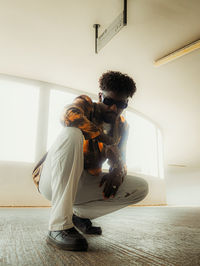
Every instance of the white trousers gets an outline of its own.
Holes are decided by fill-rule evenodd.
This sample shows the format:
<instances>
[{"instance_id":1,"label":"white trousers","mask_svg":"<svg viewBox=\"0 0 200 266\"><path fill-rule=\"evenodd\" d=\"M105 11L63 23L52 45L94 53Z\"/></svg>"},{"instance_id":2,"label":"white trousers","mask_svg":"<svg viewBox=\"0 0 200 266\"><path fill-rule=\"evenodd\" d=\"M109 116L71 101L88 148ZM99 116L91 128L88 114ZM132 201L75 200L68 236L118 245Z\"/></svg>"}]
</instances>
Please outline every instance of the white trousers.
<instances>
[{"instance_id":1,"label":"white trousers","mask_svg":"<svg viewBox=\"0 0 200 266\"><path fill-rule=\"evenodd\" d=\"M127 175L119 188L115 198L111 198L104 200L102 195L103 187L99 188L99 184L102 176L105 172L98 176L93 176L83 169L84 156L83 155L83 142L84 138L81 131L77 128L71 127L64 127L50 149L44 163L39 184L39 190L46 199L50 200L52 204L49 223L49 230L52 231L67 229L73 227L72 218L73 213L83 218L88 218L93 219L99 217L140 201L148 194L148 185L146 181L139 177Z\"/></svg>"}]
</instances>

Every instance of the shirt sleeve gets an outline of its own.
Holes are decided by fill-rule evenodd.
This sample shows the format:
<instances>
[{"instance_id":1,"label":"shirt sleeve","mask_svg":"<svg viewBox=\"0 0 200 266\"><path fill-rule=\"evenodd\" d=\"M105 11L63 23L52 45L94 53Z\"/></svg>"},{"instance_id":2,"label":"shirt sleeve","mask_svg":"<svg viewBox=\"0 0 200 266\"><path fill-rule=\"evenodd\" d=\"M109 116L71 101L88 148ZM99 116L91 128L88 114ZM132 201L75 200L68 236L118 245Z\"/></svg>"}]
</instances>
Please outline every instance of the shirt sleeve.
<instances>
[{"instance_id":1,"label":"shirt sleeve","mask_svg":"<svg viewBox=\"0 0 200 266\"><path fill-rule=\"evenodd\" d=\"M100 129L94 123L90 121L90 117L93 112L93 104L91 98L85 95L81 95L81 96L76 97L74 101L71 105L65 107L61 116L61 123L65 126L71 127L75 127L79 128L82 132L86 140L95 138L100 135Z\"/></svg>"}]
</instances>

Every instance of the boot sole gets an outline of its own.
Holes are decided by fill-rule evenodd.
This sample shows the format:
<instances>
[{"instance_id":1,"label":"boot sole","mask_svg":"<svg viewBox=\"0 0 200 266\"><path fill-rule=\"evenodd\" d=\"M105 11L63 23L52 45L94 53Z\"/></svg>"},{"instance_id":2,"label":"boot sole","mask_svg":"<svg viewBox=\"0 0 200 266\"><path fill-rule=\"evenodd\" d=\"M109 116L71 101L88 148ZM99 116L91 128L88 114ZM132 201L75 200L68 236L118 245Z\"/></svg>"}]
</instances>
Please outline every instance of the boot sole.
<instances>
[{"instance_id":1,"label":"boot sole","mask_svg":"<svg viewBox=\"0 0 200 266\"><path fill-rule=\"evenodd\" d=\"M71 251L87 251L88 247L88 245L87 244L83 245L80 244L78 247L78 245L74 246L70 245L62 244L59 242L48 236L47 236L46 240L47 244L48 244L59 249Z\"/></svg>"}]
</instances>

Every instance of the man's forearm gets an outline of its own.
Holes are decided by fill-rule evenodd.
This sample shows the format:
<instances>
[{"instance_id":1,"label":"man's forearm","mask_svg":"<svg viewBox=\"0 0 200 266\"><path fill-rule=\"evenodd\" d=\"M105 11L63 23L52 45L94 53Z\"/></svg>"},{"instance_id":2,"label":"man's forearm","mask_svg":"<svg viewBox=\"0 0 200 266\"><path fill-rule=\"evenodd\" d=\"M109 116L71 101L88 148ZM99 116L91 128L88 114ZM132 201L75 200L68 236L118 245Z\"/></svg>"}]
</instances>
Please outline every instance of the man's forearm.
<instances>
[{"instance_id":1,"label":"man's forearm","mask_svg":"<svg viewBox=\"0 0 200 266\"><path fill-rule=\"evenodd\" d=\"M120 151L117 145L107 145L106 148L105 155L106 153L106 158L108 158L110 167L110 172L114 172L113 171L118 175L125 176L127 174L127 170L126 166L123 161L122 158Z\"/></svg>"}]
</instances>

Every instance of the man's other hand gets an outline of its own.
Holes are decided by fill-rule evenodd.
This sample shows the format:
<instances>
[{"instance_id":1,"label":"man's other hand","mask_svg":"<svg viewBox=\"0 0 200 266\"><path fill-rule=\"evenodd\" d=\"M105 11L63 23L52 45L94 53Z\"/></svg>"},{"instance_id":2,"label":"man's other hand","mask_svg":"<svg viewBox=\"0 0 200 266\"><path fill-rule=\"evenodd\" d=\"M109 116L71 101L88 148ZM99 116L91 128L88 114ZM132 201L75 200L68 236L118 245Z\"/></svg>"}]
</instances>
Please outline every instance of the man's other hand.
<instances>
[{"instance_id":1,"label":"man's other hand","mask_svg":"<svg viewBox=\"0 0 200 266\"><path fill-rule=\"evenodd\" d=\"M102 187L103 184L105 184L104 186L103 195L104 199L111 197L113 198L116 194L120 185L122 184L124 178L120 175L117 174L113 172L111 172L109 173L104 175L101 180L99 186L100 187Z\"/></svg>"}]
</instances>

